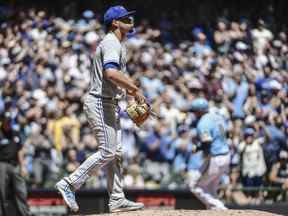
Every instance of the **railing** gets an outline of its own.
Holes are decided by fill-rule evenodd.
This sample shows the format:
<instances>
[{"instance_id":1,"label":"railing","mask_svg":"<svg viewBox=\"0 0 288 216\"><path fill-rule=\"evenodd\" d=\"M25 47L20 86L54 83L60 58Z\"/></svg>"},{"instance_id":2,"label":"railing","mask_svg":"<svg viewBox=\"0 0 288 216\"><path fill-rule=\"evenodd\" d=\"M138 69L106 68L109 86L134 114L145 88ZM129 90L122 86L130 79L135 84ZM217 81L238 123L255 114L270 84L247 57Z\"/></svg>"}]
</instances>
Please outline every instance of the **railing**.
<instances>
[{"instance_id":1,"label":"railing","mask_svg":"<svg viewBox=\"0 0 288 216\"><path fill-rule=\"evenodd\" d=\"M126 190L125 193L128 199L143 202L147 208L160 208L162 207L174 209L205 209L204 204L193 195L188 189L178 190L172 190L162 189L160 190ZM232 192L258 193L262 193L264 196L264 202L256 204L251 204L241 205L230 202L225 202L229 209L255 209L268 211L284 215L288 215L287 202L279 202L287 199L286 191L276 187L266 187L256 188L250 187L252 188L231 188ZM36 216L52 216L67 215L68 211L61 196L54 190L40 189L29 190L28 201L32 213ZM106 189L102 188L103 189L81 190L76 193L77 200L80 206L80 214L88 214L103 213L108 211L108 195ZM15 204L12 200L7 202L9 215L15 215ZM274 193L281 196L282 194L282 199L276 199L272 196ZM228 188L221 188L220 193L226 190Z\"/></svg>"}]
</instances>

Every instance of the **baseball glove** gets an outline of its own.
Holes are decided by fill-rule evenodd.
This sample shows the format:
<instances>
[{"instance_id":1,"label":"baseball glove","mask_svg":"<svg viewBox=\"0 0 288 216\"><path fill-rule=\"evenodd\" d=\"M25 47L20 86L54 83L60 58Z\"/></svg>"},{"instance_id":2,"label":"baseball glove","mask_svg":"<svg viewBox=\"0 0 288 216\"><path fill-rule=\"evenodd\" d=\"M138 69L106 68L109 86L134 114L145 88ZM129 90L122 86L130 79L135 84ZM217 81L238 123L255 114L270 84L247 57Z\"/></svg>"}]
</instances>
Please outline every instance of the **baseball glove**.
<instances>
[{"instance_id":1,"label":"baseball glove","mask_svg":"<svg viewBox=\"0 0 288 216\"><path fill-rule=\"evenodd\" d=\"M149 104L145 103L140 104L136 102L131 104L126 108L126 111L128 115L135 124L139 127L145 122L150 115L151 113L151 109Z\"/></svg>"}]
</instances>

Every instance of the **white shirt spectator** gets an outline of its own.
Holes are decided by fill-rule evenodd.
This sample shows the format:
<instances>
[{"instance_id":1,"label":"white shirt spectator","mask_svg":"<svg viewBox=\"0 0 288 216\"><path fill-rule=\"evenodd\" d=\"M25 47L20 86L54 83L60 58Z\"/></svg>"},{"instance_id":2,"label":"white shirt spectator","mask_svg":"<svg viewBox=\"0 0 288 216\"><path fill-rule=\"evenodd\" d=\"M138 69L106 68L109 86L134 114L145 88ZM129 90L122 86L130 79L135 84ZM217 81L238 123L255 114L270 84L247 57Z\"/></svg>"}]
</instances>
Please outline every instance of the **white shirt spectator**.
<instances>
[{"instance_id":1,"label":"white shirt spectator","mask_svg":"<svg viewBox=\"0 0 288 216\"><path fill-rule=\"evenodd\" d=\"M271 31L265 28L260 29L256 28L257 29L253 29L251 33L252 33L253 43L254 48L259 51L263 51L263 50L269 41L273 39L273 35Z\"/></svg>"},{"instance_id":2,"label":"white shirt spectator","mask_svg":"<svg viewBox=\"0 0 288 216\"><path fill-rule=\"evenodd\" d=\"M34 28L30 33L32 38L36 41L42 40L46 40L45 39L47 35L47 32L45 31L41 31L37 28Z\"/></svg>"},{"instance_id":3,"label":"white shirt spectator","mask_svg":"<svg viewBox=\"0 0 288 216\"><path fill-rule=\"evenodd\" d=\"M242 151L242 175L244 176L253 177L258 176L262 176L265 174L266 170L266 165L265 163L263 150L262 148L260 139L256 139L258 140L254 140L252 144L248 145L244 142L239 143L239 149L241 153Z\"/></svg>"}]
</instances>

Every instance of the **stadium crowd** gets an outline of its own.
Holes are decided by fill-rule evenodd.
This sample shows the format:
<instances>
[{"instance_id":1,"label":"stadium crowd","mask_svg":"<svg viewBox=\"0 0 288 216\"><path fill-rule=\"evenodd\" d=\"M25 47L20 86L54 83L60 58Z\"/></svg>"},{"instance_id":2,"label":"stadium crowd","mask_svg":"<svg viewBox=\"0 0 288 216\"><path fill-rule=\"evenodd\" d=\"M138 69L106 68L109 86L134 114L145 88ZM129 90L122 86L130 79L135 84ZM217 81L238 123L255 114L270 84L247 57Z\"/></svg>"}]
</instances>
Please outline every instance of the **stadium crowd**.
<instances>
[{"instance_id":1,"label":"stadium crowd","mask_svg":"<svg viewBox=\"0 0 288 216\"><path fill-rule=\"evenodd\" d=\"M217 21L216 25L209 28L196 27L192 29L191 39L174 43L169 29L173 28L173 23L162 20L157 27L152 27L147 20L139 20L136 34L127 39L128 55L128 65L127 72L137 80L160 119L150 118L142 128L137 128L124 112L126 101L120 101L122 119L125 184L126 188L185 188L188 184L188 176L201 165L201 152L195 151L197 144L195 128L196 117L186 111L195 97L202 96L209 100L211 111L221 113L227 122L228 139L232 154L231 172L222 178L227 188L272 185L288 188L288 67L288 36L286 31L274 32L269 29L269 22L260 19L253 25L246 20L234 21L223 18ZM43 11L31 9L18 14L18 19L2 21L0 28L0 110L3 117L8 111L11 115L11 128L19 133L25 149L26 178L31 188L51 188L59 178L71 172L87 157L97 149L97 143L90 130L85 116L82 111L82 99L89 85L89 76L90 58L97 44L105 32L98 17L91 11L85 11L81 19L67 20L60 17L49 16ZM98 169L99 176L90 179L86 186L88 188L106 187L105 173Z\"/></svg>"}]
</instances>

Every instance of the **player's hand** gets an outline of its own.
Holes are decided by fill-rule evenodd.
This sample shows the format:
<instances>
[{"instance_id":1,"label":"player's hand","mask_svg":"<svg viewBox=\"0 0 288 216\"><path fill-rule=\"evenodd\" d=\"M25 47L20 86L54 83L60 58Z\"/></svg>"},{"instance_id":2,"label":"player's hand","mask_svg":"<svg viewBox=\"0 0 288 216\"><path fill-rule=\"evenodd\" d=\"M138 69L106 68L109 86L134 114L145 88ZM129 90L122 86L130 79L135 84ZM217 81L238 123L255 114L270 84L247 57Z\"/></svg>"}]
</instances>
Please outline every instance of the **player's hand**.
<instances>
[{"instance_id":1,"label":"player's hand","mask_svg":"<svg viewBox=\"0 0 288 216\"><path fill-rule=\"evenodd\" d=\"M20 169L20 175L25 178L26 177L28 176L28 171L26 167L25 166L21 166Z\"/></svg>"},{"instance_id":2,"label":"player's hand","mask_svg":"<svg viewBox=\"0 0 288 216\"><path fill-rule=\"evenodd\" d=\"M144 95L139 91L137 91L136 90L135 95L134 97L136 101L140 104L146 103L146 99Z\"/></svg>"}]
</instances>

